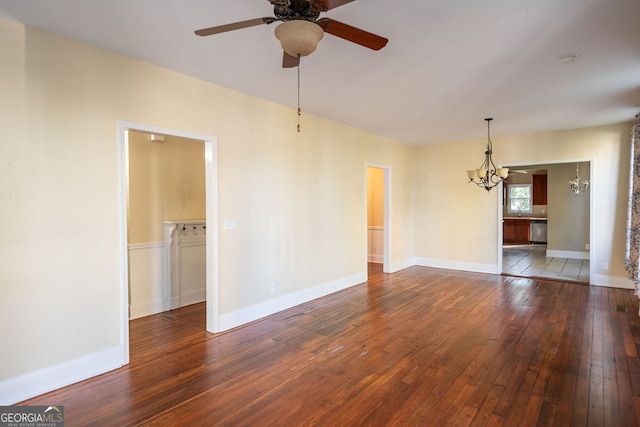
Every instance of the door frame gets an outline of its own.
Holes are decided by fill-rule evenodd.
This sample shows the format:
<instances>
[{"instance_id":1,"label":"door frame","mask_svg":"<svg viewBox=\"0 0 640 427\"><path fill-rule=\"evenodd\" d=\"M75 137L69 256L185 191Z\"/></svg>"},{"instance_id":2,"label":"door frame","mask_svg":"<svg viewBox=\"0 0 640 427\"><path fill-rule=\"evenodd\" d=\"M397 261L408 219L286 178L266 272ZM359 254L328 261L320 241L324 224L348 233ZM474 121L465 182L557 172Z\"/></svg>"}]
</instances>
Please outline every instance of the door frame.
<instances>
[{"instance_id":1,"label":"door frame","mask_svg":"<svg viewBox=\"0 0 640 427\"><path fill-rule=\"evenodd\" d=\"M544 161L545 160L522 162L505 162L497 167L517 167L528 166L577 163L588 162L590 167L589 183L589 234L589 252L590 256L589 269L589 280L591 285L595 276L595 264L592 256L596 251L594 235L595 235L594 220L595 192L595 160L592 158L573 158L567 159ZM502 197L498 196L498 231L497 235L498 241L498 257L497 274L502 274L503 270L503 214ZM504 181L500 186L500 191L503 191Z\"/></svg>"},{"instance_id":2,"label":"door frame","mask_svg":"<svg viewBox=\"0 0 640 427\"><path fill-rule=\"evenodd\" d=\"M391 258L390 253L391 231L390 219L391 213L390 202L391 204L391 167L384 165L369 163L365 163L365 225L368 231L368 167L382 169L384 172L384 181L383 188L384 188L383 201L383 272L387 273L391 273ZM365 253L365 268L368 264L368 241L367 243ZM366 267L364 271L369 271Z\"/></svg>"},{"instance_id":3,"label":"door frame","mask_svg":"<svg viewBox=\"0 0 640 427\"><path fill-rule=\"evenodd\" d=\"M129 203L128 197L129 173L129 150L128 131L132 130L154 134L159 134L190 139L203 142L205 147L205 177L206 213L206 331L214 333L219 332L219 314L218 303L219 299L218 284L218 213L217 138L213 136L200 134L128 121L118 120L117 125L119 164L119 195L120 207L119 211L120 237L120 310L121 332L121 346L123 353L123 364L129 364L129 266L128 243L128 226L127 222Z\"/></svg>"}]
</instances>

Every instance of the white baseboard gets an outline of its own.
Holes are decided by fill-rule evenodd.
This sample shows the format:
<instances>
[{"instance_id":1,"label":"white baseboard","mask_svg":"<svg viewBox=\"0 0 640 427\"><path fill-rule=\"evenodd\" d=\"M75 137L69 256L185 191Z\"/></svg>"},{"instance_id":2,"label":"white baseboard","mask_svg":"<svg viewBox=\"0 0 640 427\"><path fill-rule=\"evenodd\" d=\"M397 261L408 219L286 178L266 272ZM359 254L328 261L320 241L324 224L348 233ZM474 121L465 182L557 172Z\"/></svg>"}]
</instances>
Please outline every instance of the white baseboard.
<instances>
[{"instance_id":1,"label":"white baseboard","mask_svg":"<svg viewBox=\"0 0 640 427\"><path fill-rule=\"evenodd\" d=\"M185 306L194 304L206 301L206 289L204 288L202 289L194 290L183 292L180 300L181 306Z\"/></svg>"},{"instance_id":2,"label":"white baseboard","mask_svg":"<svg viewBox=\"0 0 640 427\"><path fill-rule=\"evenodd\" d=\"M163 299L158 299L131 304L130 309L130 320L148 316L179 308L181 306L186 306L202 302L206 300L206 289L204 289L184 292L180 298L176 297L172 297L168 305Z\"/></svg>"},{"instance_id":3,"label":"white baseboard","mask_svg":"<svg viewBox=\"0 0 640 427\"><path fill-rule=\"evenodd\" d=\"M586 260L590 259L590 252L574 251L552 250L546 250L546 257L561 258L577 259Z\"/></svg>"},{"instance_id":4,"label":"white baseboard","mask_svg":"<svg viewBox=\"0 0 640 427\"><path fill-rule=\"evenodd\" d=\"M421 266L446 269L458 270L483 273L492 274L498 274L498 266L494 264L490 264L472 263L455 261L426 258L416 258L415 264Z\"/></svg>"},{"instance_id":5,"label":"white baseboard","mask_svg":"<svg viewBox=\"0 0 640 427\"><path fill-rule=\"evenodd\" d=\"M383 263L383 259L382 255L374 254L368 254L368 262L375 263Z\"/></svg>"},{"instance_id":6,"label":"white baseboard","mask_svg":"<svg viewBox=\"0 0 640 427\"><path fill-rule=\"evenodd\" d=\"M124 365L123 356L123 349L119 346L56 365L0 381L0 406L7 406L89 378L119 368Z\"/></svg>"},{"instance_id":7,"label":"white baseboard","mask_svg":"<svg viewBox=\"0 0 640 427\"><path fill-rule=\"evenodd\" d=\"M167 311L171 308L167 305L165 300L159 298L150 301L146 301L135 303L130 305L129 318L131 320Z\"/></svg>"},{"instance_id":8,"label":"white baseboard","mask_svg":"<svg viewBox=\"0 0 640 427\"><path fill-rule=\"evenodd\" d=\"M367 278L366 272L349 276L327 283L316 286L312 288L296 292L249 307L245 308L229 313L221 315L219 321L221 331L228 330L257 320L284 310L348 288L352 286L366 282Z\"/></svg>"},{"instance_id":9,"label":"white baseboard","mask_svg":"<svg viewBox=\"0 0 640 427\"><path fill-rule=\"evenodd\" d=\"M635 289L635 286L632 280L626 277L615 276L601 275L595 275L590 278L590 284L596 286L608 287L626 289Z\"/></svg>"},{"instance_id":10,"label":"white baseboard","mask_svg":"<svg viewBox=\"0 0 640 427\"><path fill-rule=\"evenodd\" d=\"M416 261L414 258L410 258L402 261L396 262L391 265L389 273L394 273L409 267L416 265Z\"/></svg>"}]
</instances>

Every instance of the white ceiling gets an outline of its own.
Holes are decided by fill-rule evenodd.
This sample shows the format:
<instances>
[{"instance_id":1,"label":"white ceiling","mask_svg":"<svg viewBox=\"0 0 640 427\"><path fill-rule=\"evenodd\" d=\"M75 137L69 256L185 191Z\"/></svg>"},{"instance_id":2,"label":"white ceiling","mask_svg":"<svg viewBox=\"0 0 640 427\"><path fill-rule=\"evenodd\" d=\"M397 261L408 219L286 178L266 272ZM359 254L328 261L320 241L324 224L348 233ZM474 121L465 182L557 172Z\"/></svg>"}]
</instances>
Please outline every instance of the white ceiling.
<instances>
[{"instance_id":1,"label":"white ceiling","mask_svg":"<svg viewBox=\"0 0 640 427\"><path fill-rule=\"evenodd\" d=\"M307 112L408 143L423 144L482 138L486 135L485 117L493 117L491 136L575 128L629 121L640 111L640 0L357 0L322 15L389 38L388 46L376 52L327 34L314 54L301 60L302 112ZM265 0L0 0L0 15L33 27L59 34L295 108L297 100L296 69L281 69L282 52L273 31L277 23L206 37L194 36L195 29L273 15L272 5ZM559 58L566 54L579 54L577 62L563 63Z\"/></svg>"}]
</instances>

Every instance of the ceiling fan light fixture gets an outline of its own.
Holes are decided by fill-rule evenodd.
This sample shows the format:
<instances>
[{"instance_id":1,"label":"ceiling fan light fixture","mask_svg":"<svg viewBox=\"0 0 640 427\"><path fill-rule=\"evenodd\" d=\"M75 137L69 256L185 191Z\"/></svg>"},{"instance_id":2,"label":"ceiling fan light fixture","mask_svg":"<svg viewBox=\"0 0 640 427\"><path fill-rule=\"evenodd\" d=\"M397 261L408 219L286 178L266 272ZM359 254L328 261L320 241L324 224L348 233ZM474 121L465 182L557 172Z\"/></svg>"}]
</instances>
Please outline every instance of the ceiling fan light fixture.
<instances>
[{"instance_id":1,"label":"ceiling fan light fixture","mask_svg":"<svg viewBox=\"0 0 640 427\"><path fill-rule=\"evenodd\" d=\"M312 22L304 20L289 20L278 25L275 30L275 36L279 40L284 51L289 55L296 57L309 55L315 51L319 42L323 37L324 33L323 29L318 25Z\"/></svg>"}]
</instances>

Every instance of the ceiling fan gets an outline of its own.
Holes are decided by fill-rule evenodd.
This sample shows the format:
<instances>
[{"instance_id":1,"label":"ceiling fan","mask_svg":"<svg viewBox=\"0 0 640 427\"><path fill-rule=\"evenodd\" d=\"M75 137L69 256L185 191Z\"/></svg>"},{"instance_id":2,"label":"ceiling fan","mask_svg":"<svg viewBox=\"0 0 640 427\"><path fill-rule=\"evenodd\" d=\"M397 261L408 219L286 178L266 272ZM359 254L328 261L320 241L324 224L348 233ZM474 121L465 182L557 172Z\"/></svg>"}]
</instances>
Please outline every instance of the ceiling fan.
<instances>
[{"instance_id":1,"label":"ceiling fan","mask_svg":"<svg viewBox=\"0 0 640 427\"><path fill-rule=\"evenodd\" d=\"M195 34L201 36L207 36L249 27L281 21L275 31L276 36L281 42L284 52L282 65L285 69L299 66L300 57L308 55L314 51L323 34L327 33L374 50L379 50L387 44L388 39L326 17L319 18L321 13L354 1L355 0L266 0L274 6L274 16L263 17L197 30Z\"/></svg>"}]
</instances>

